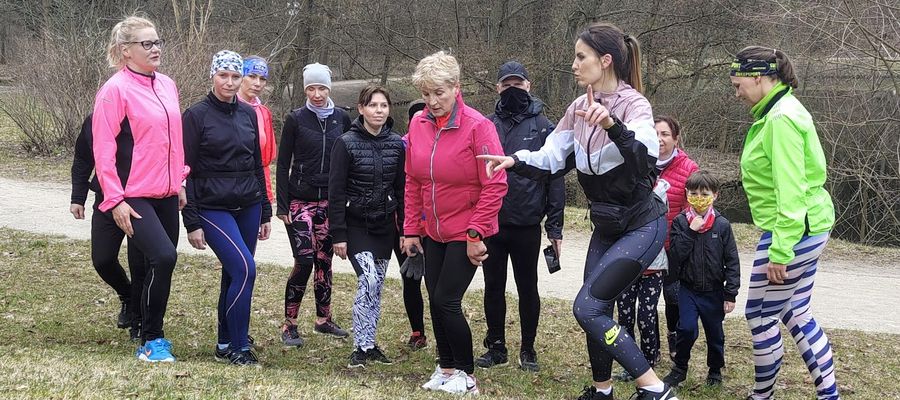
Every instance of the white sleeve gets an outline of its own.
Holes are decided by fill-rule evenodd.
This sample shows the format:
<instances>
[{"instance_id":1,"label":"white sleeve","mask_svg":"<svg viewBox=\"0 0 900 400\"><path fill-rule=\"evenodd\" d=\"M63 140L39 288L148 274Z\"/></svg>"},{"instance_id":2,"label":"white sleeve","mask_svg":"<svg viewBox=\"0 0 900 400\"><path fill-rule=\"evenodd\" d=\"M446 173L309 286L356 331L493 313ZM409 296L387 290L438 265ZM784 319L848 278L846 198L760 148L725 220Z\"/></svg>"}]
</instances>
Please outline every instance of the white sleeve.
<instances>
[{"instance_id":1,"label":"white sleeve","mask_svg":"<svg viewBox=\"0 0 900 400\"><path fill-rule=\"evenodd\" d=\"M518 159L528 165L539 169L548 171L552 174L565 168L567 158L574 150L574 131L570 129L561 130L557 127L547 138L543 146L538 151L520 150L514 153Z\"/></svg>"}]
</instances>

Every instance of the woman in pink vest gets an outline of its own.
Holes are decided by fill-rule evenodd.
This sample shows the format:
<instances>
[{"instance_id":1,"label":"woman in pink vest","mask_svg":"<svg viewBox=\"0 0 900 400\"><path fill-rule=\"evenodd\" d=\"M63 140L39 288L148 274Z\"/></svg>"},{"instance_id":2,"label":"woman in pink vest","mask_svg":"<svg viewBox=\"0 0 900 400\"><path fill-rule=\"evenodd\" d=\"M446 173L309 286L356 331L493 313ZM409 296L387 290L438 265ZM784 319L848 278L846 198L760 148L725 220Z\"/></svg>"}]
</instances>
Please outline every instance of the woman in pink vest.
<instances>
[{"instance_id":1,"label":"woman in pink vest","mask_svg":"<svg viewBox=\"0 0 900 400\"><path fill-rule=\"evenodd\" d=\"M667 192L668 205L669 209L666 215L668 229L664 248L669 249L669 233L673 219L686 207L685 183L688 177L694 172L700 170L698 166L680 146L680 138L681 128L679 122L671 116L663 115L655 117L655 125L660 145L660 155L656 164L660 179L666 180L670 186ZM679 283L678 277L670 274L664 278L663 293L665 301L665 312L668 332L667 337L670 358L674 357L675 349L675 337L679 313L677 298Z\"/></svg>"},{"instance_id":2,"label":"woman in pink vest","mask_svg":"<svg viewBox=\"0 0 900 400\"><path fill-rule=\"evenodd\" d=\"M118 226L144 255L146 264L131 280L144 282L141 297L142 340L136 354L138 359L149 362L175 362L170 343L164 336L163 325L177 253L179 210L186 201L182 184L186 176L182 138L182 129L178 90L173 80L157 71L164 42L158 35L152 22L143 18L131 16L116 24L111 33L107 57L110 66L119 70L101 87L96 96L92 121L95 170L105 198L98 208L101 212L110 213ZM127 163L117 159L117 138L121 135L132 135L131 161Z\"/></svg>"},{"instance_id":3,"label":"woman in pink vest","mask_svg":"<svg viewBox=\"0 0 900 400\"><path fill-rule=\"evenodd\" d=\"M266 60L257 56L249 56L243 59L243 79L238 94L238 99L252 106L256 113L259 129L259 138L265 177L267 197L270 203L274 200L271 183L270 170L269 166L276 156L276 147L271 111L261 101L259 97L266 87L269 74L269 70Z\"/></svg>"}]
</instances>

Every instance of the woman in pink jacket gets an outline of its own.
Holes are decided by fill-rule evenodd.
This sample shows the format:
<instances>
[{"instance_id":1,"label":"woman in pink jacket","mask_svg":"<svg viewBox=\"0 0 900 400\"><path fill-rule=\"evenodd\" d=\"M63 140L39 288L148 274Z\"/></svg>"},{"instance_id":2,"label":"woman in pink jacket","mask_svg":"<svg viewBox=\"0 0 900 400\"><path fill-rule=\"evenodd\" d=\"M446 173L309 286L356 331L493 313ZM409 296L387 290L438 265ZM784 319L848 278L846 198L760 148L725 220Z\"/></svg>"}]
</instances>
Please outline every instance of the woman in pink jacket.
<instances>
[{"instance_id":1,"label":"woman in pink jacket","mask_svg":"<svg viewBox=\"0 0 900 400\"><path fill-rule=\"evenodd\" d=\"M406 182L403 250L409 257L421 251L425 253L425 278L430 304L434 333L439 355L439 365L423 388L459 394L477 394L471 331L462 310L461 301L478 267L488 256L483 239L498 233L498 216L507 188L505 171L488 178L483 162L476 159L476 155L502 155L503 151L493 123L463 103L460 87L460 66L454 57L442 51L421 59L412 77L413 83L421 92L427 108L410 122L405 162ZM420 241L419 236L424 236L424 247Z\"/></svg>"},{"instance_id":2,"label":"woman in pink jacket","mask_svg":"<svg viewBox=\"0 0 900 400\"><path fill-rule=\"evenodd\" d=\"M680 138L681 128L679 122L671 116L664 115L655 117L655 128L660 142L660 154L656 164L660 179L667 181L671 185L666 193L668 201L668 211L666 215L667 225L667 232L665 244L665 249L669 249L669 238L668 234L674 219L686 206L685 184L688 177L699 169L698 164L680 147ZM679 285L678 277L668 273L664 280L663 293L665 301L665 312L668 332L667 337L670 358L674 357L675 351L676 332L679 315L677 296Z\"/></svg>"},{"instance_id":3,"label":"woman in pink jacket","mask_svg":"<svg viewBox=\"0 0 900 400\"><path fill-rule=\"evenodd\" d=\"M171 278L177 258L176 248L179 228L178 213L185 200L182 184L186 175L178 92L173 80L157 71L164 41L159 38L153 23L146 19L133 16L122 20L112 29L107 56L110 66L119 69L101 88L96 96L92 122L95 169L104 197L98 210L111 214L117 225L145 256L145 267L138 274L144 275L140 309L142 324L142 339L136 353L137 359L150 362L175 362L170 343L164 336L163 325L171 284ZM133 139L131 163L118 161L116 137L129 134ZM139 282L141 277L132 276L132 281Z\"/></svg>"},{"instance_id":4,"label":"woman in pink jacket","mask_svg":"<svg viewBox=\"0 0 900 400\"><path fill-rule=\"evenodd\" d=\"M257 56L249 56L243 59L243 79L238 94L239 100L252 106L256 113L259 126L259 138L266 183L266 191L269 202L274 201L271 183L271 171L269 167L276 157L276 145L271 112L267 106L262 103L259 97L266 87L269 74L269 70L266 60Z\"/></svg>"}]
</instances>

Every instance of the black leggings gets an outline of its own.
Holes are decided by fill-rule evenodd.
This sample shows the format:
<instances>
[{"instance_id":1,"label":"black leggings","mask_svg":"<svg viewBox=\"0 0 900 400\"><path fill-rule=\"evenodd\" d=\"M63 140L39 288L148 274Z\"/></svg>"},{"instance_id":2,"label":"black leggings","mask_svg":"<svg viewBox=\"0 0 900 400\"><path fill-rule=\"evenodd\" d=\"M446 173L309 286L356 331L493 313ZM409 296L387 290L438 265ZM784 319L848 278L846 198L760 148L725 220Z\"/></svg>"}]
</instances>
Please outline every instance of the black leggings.
<instances>
[{"instance_id":1,"label":"black leggings","mask_svg":"<svg viewBox=\"0 0 900 400\"><path fill-rule=\"evenodd\" d=\"M541 240L541 229L539 224L531 226L501 226L499 233L487 240L489 258L485 260L483 269L485 286L484 302L485 314L488 329L485 341L486 346L505 351L506 286L507 280L507 258L511 259L513 272L519 299L519 316L521 323L521 350L533 350L540 312L540 298L537 285L538 279L537 271Z\"/></svg>"},{"instance_id":2,"label":"black leggings","mask_svg":"<svg viewBox=\"0 0 900 400\"><path fill-rule=\"evenodd\" d=\"M134 279L144 277L142 288L140 305L142 325L142 340L148 341L164 337L163 323L170 291L172 274L177 260L176 248L178 240L179 219L178 200L177 195L162 199L142 198L130 198L124 199L131 208L142 217L141 219L131 218L134 234L129 241L129 249L135 248L145 255L145 265L130 265ZM132 250L128 253L131 262Z\"/></svg>"},{"instance_id":3,"label":"black leggings","mask_svg":"<svg viewBox=\"0 0 900 400\"><path fill-rule=\"evenodd\" d=\"M114 290L122 302L128 302L131 298L131 283L118 259L121 245L126 234L117 226L111 214L101 212L97 207L102 200L101 195L95 195L94 210L91 221L91 258L93 266L100 278ZM128 251L129 257L132 252Z\"/></svg>"},{"instance_id":4,"label":"black leggings","mask_svg":"<svg viewBox=\"0 0 900 400\"><path fill-rule=\"evenodd\" d=\"M477 268L469 261L466 251L466 242L460 241L445 243L438 242L426 237L424 241L425 263L425 280L428 293L434 333L440 359L439 364L441 368L455 368L471 375L474 371L474 361L471 331L462 309L461 303L463 296L474 276Z\"/></svg>"},{"instance_id":5,"label":"black leggings","mask_svg":"<svg viewBox=\"0 0 900 400\"><path fill-rule=\"evenodd\" d=\"M405 309L412 331L424 334L424 302L421 290L421 279L416 280L405 276L401 274L403 293L403 298ZM401 251L399 240L395 240L393 251L397 259L399 266L403 264L407 258L406 254ZM399 233L394 237L399 237Z\"/></svg>"},{"instance_id":6,"label":"black leggings","mask_svg":"<svg viewBox=\"0 0 900 400\"><path fill-rule=\"evenodd\" d=\"M650 365L633 339L612 318L614 302L621 293L638 279L643 271L652 263L662 248L665 237L666 219L662 216L645 225L623 234L617 238L601 237L595 229L591 239L585 265L584 284L575 299L573 308L576 319L587 335L587 344L592 371L593 381L598 382L608 381L611 377L611 370L613 358L620 363L631 376L638 377L650 370Z\"/></svg>"}]
</instances>

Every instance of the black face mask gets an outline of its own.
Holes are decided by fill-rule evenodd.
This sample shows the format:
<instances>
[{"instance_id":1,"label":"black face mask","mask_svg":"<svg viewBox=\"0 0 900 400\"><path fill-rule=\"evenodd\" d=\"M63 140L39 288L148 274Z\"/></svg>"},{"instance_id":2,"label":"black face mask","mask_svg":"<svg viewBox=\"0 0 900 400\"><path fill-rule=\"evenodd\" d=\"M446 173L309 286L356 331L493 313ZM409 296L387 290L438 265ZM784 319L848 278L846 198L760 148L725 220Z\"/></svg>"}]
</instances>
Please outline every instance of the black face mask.
<instances>
[{"instance_id":1,"label":"black face mask","mask_svg":"<svg viewBox=\"0 0 900 400\"><path fill-rule=\"evenodd\" d=\"M511 115L517 115L525 112L529 107L531 103L531 98L529 93L523 89L516 87L509 87L500 93L499 109Z\"/></svg>"}]
</instances>

